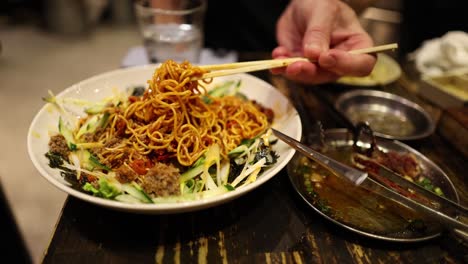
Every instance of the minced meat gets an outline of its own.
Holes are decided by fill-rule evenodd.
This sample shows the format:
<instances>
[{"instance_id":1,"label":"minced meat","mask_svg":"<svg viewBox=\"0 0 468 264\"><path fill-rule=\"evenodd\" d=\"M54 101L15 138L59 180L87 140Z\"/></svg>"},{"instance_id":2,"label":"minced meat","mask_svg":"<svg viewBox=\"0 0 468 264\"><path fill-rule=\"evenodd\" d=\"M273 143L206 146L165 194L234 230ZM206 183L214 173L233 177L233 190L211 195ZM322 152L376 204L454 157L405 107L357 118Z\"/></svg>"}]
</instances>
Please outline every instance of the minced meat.
<instances>
[{"instance_id":1,"label":"minced meat","mask_svg":"<svg viewBox=\"0 0 468 264\"><path fill-rule=\"evenodd\" d=\"M105 131L103 128L99 127L95 129L97 130L91 133L87 133L83 134L81 139L85 142L97 142L101 136Z\"/></svg>"},{"instance_id":2,"label":"minced meat","mask_svg":"<svg viewBox=\"0 0 468 264\"><path fill-rule=\"evenodd\" d=\"M122 139L118 138L112 138L106 142L104 146L104 147L109 148L114 148L118 146L122 143Z\"/></svg>"},{"instance_id":3,"label":"minced meat","mask_svg":"<svg viewBox=\"0 0 468 264\"><path fill-rule=\"evenodd\" d=\"M391 151L387 153L379 152L376 154L374 154L377 162L398 173L404 176L408 176L414 179L420 175L421 169L418 161L415 156L410 153L399 153Z\"/></svg>"},{"instance_id":4,"label":"minced meat","mask_svg":"<svg viewBox=\"0 0 468 264\"><path fill-rule=\"evenodd\" d=\"M172 165L167 165L163 163L156 163L154 167L153 167L142 177L142 181L141 185L145 192L152 194L156 196L161 196L176 195L180 194L179 179L180 175L179 170Z\"/></svg>"},{"instance_id":5,"label":"minced meat","mask_svg":"<svg viewBox=\"0 0 468 264\"><path fill-rule=\"evenodd\" d=\"M60 134L58 134L51 137L49 141L49 151L53 153L55 153L61 156L66 159L67 159L70 152L70 150L67 144L66 140L64 136Z\"/></svg>"},{"instance_id":6,"label":"minced meat","mask_svg":"<svg viewBox=\"0 0 468 264\"><path fill-rule=\"evenodd\" d=\"M115 170L116 176L115 176L118 181L122 183L128 183L133 181L137 179L138 178L138 174L132 169L129 166L123 165L117 169Z\"/></svg>"},{"instance_id":7,"label":"minced meat","mask_svg":"<svg viewBox=\"0 0 468 264\"><path fill-rule=\"evenodd\" d=\"M83 186L86 183L90 183L94 188L98 189L99 187L98 179L97 177L83 172L80 177L79 181Z\"/></svg>"},{"instance_id":8,"label":"minced meat","mask_svg":"<svg viewBox=\"0 0 468 264\"><path fill-rule=\"evenodd\" d=\"M99 156L108 148L115 148L122 144L122 139L118 138L113 138L106 142L104 146L92 148L91 151L94 155ZM127 158L129 154L129 153L125 148L124 151L118 159L111 159L112 163L107 161L102 163L105 165L111 168L118 168L123 165L123 163Z\"/></svg>"},{"instance_id":9,"label":"minced meat","mask_svg":"<svg viewBox=\"0 0 468 264\"><path fill-rule=\"evenodd\" d=\"M252 102L256 107L259 111L266 115L268 123L272 124L274 117L274 111L270 108L266 107L262 104L254 100Z\"/></svg>"}]
</instances>

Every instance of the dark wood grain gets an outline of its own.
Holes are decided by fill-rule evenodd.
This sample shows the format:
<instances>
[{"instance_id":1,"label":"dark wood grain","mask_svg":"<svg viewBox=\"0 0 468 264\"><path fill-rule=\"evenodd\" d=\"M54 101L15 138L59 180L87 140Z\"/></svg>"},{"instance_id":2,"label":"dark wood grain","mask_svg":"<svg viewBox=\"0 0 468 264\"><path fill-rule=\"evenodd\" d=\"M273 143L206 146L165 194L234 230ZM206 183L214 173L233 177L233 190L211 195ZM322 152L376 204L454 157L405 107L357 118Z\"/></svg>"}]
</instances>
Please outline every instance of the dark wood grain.
<instances>
[{"instance_id":1,"label":"dark wood grain","mask_svg":"<svg viewBox=\"0 0 468 264\"><path fill-rule=\"evenodd\" d=\"M285 168L280 173L263 185L242 197L216 207L194 212L168 215L140 215L110 210L93 205L72 197L67 198L54 234L42 263L233 263L463 263L467 261L467 247L455 237L447 233L432 240L414 243L394 243L360 236L325 219L309 207L296 193L289 180L287 172ZM286 81L280 77L270 75L268 70L254 75L274 84L300 109L305 135L313 129L315 121L320 121L325 128L345 127L345 123L331 108L334 99L342 92L353 88L334 86L304 86ZM467 158L436 132L431 137L407 143L428 157L443 169L455 185L463 205L468 206ZM393 92L424 104L416 95L402 85L396 84L378 88ZM265 55L246 54L243 59L264 58ZM434 116L441 113L435 109Z\"/></svg>"}]
</instances>

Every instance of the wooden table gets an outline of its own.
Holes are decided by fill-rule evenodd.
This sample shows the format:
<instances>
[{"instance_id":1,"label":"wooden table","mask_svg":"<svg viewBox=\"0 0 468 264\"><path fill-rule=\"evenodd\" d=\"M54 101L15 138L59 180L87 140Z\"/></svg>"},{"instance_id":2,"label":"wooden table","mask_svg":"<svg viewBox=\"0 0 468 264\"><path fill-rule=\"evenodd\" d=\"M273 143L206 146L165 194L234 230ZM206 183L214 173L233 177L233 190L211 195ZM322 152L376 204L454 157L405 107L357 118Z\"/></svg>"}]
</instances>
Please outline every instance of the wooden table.
<instances>
[{"instance_id":1,"label":"wooden table","mask_svg":"<svg viewBox=\"0 0 468 264\"><path fill-rule=\"evenodd\" d=\"M233 201L216 207L194 212L169 215L142 215L125 213L102 208L71 197L67 198L49 246L42 263L152 263L156 262L181 263L461 263L468 260L468 247L447 234L431 240L415 243L394 243L367 238L351 232L325 219L309 207L293 189L285 168L278 175L257 189ZM351 88L326 85L319 87L307 87L290 83L281 77L270 75L267 70L253 74L272 83L288 96L300 96L305 103L297 109L301 111L307 111L311 117L321 121L325 128L345 127L342 121L331 109L331 102L340 93ZM406 143L425 155L441 167L455 184L463 205L468 206L467 157L463 155L438 133L424 139ZM424 106L438 120L442 111L417 97L404 80L394 84L378 88L408 97ZM242 54L241 61L264 58L257 54ZM308 120L302 120L306 125Z\"/></svg>"}]
</instances>

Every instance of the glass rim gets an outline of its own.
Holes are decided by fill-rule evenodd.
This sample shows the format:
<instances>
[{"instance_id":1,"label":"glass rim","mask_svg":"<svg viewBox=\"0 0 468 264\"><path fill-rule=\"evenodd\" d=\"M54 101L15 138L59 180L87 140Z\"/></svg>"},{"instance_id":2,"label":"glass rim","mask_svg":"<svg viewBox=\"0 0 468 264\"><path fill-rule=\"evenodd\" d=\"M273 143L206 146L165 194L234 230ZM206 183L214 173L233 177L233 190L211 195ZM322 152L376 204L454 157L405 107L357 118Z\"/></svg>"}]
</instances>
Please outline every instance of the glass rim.
<instances>
[{"instance_id":1,"label":"glass rim","mask_svg":"<svg viewBox=\"0 0 468 264\"><path fill-rule=\"evenodd\" d=\"M146 7L142 5L142 1L136 1L134 4L135 10L136 8L137 13L146 14L153 14L174 15L185 15L193 13L199 11L205 11L206 9L207 3L206 5L206 0L200 0L200 5L189 9L178 10L176 9L164 9L160 8Z\"/></svg>"}]
</instances>

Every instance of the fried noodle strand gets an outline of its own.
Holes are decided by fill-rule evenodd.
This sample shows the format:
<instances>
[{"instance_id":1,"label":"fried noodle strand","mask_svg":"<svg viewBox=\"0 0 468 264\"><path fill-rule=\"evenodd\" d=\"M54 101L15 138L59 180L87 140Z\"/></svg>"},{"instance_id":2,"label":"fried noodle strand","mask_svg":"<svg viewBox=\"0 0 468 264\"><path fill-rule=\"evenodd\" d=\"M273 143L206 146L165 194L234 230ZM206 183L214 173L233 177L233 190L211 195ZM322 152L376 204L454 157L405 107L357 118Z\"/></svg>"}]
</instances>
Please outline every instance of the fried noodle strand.
<instances>
[{"instance_id":1,"label":"fried noodle strand","mask_svg":"<svg viewBox=\"0 0 468 264\"><path fill-rule=\"evenodd\" d=\"M109 124L98 140L105 146L99 154L100 158L108 164L119 165L138 159L149 160L160 157L171 158L176 158L181 165L189 166L202 156L207 147L215 143L219 144L222 156L227 159L227 153L239 145L243 139L251 139L267 129L268 123L266 115L259 110L254 103L235 96L228 96L211 98L208 94L205 87L212 80L196 81L190 80L196 76L200 76L204 71L186 61L179 64L169 59L154 71L152 79L148 81L149 87L141 98L131 103L125 108L112 111L109 118ZM205 102L201 96L210 97L210 103Z\"/></svg>"}]
</instances>

